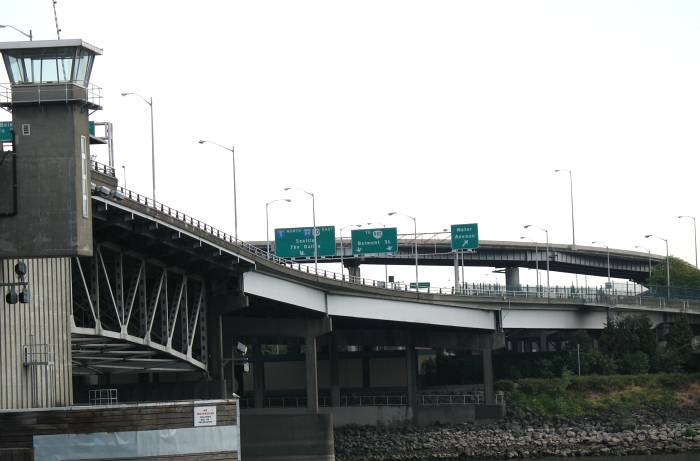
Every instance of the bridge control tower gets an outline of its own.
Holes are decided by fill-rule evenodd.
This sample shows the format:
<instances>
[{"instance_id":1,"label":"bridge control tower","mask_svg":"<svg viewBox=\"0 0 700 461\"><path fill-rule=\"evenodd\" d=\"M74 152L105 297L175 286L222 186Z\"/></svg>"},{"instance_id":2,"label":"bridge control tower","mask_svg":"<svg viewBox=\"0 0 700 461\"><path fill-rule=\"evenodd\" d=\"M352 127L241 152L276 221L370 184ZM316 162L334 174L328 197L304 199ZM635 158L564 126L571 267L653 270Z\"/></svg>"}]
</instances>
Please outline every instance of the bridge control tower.
<instances>
[{"instance_id":1,"label":"bridge control tower","mask_svg":"<svg viewBox=\"0 0 700 461\"><path fill-rule=\"evenodd\" d=\"M57 256L91 255L92 243L90 189L90 166L88 114L101 108L99 89L90 84L90 77L95 56L102 54L101 50L80 40L0 42L0 48L11 86L0 93L0 105L12 113L13 140L3 156L5 160L0 169L0 257Z\"/></svg>"},{"instance_id":2,"label":"bridge control tower","mask_svg":"<svg viewBox=\"0 0 700 461\"><path fill-rule=\"evenodd\" d=\"M102 50L80 40L48 40L44 41L0 42L0 50L10 84L0 84L0 106L12 114L11 130L0 130L0 296L0 389L0 409L46 407L72 404L71 342L72 314L71 257L92 255L93 250L89 143L90 139L88 115L101 108L100 91L89 82L95 56L102 54ZM16 279L14 267L20 259L26 264L26 283L23 289L32 293L19 304L5 299Z\"/></svg>"}]
</instances>

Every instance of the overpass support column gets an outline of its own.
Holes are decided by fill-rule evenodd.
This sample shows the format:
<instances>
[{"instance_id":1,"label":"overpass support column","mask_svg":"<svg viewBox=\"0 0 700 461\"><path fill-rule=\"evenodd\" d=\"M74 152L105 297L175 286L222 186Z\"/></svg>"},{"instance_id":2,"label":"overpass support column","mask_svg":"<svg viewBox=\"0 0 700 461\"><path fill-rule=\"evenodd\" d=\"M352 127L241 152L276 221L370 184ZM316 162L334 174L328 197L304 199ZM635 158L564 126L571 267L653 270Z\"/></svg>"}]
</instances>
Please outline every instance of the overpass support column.
<instances>
[{"instance_id":1,"label":"overpass support column","mask_svg":"<svg viewBox=\"0 0 700 461\"><path fill-rule=\"evenodd\" d=\"M253 345L254 361L253 373L254 389L254 403L256 410L264 407L264 390L265 386L264 363L261 347L259 339L256 339Z\"/></svg>"},{"instance_id":2,"label":"overpass support column","mask_svg":"<svg viewBox=\"0 0 700 461\"><path fill-rule=\"evenodd\" d=\"M349 275L355 277L361 277L360 265L355 265L351 266L349 265L345 267L347 267Z\"/></svg>"},{"instance_id":3,"label":"overpass support column","mask_svg":"<svg viewBox=\"0 0 700 461\"><path fill-rule=\"evenodd\" d=\"M507 291L514 291L520 289L519 273L519 267L505 267L506 287Z\"/></svg>"},{"instance_id":4,"label":"overpass support column","mask_svg":"<svg viewBox=\"0 0 700 461\"><path fill-rule=\"evenodd\" d=\"M319 413L318 394L317 354L317 346L316 337L312 335L306 336L305 358L307 402L307 409L309 413L315 414Z\"/></svg>"},{"instance_id":5,"label":"overpass support column","mask_svg":"<svg viewBox=\"0 0 700 461\"><path fill-rule=\"evenodd\" d=\"M460 280L459 263L459 252L457 251L453 251L454 257L454 282L455 284L454 289L455 293L459 293L462 291L461 288Z\"/></svg>"},{"instance_id":6,"label":"overpass support column","mask_svg":"<svg viewBox=\"0 0 700 461\"><path fill-rule=\"evenodd\" d=\"M418 402L417 370L417 355L413 341L411 340L406 348L406 360L407 382L407 395L408 405L415 418Z\"/></svg>"},{"instance_id":7,"label":"overpass support column","mask_svg":"<svg viewBox=\"0 0 700 461\"><path fill-rule=\"evenodd\" d=\"M336 333L332 333L330 336L329 351L329 357L331 389L331 404L334 408L340 406L340 399L341 395L340 388L338 354L336 340Z\"/></svg>"},{"instance_id":8,"label":"overpass support column","mask_svg":"<svg viewBox=\"0 0 700 461\"><path fill-rule=\"evenodd\" d=\"M492 350L490 349L482 349L483 378L484 382L484 403L490 405L495 404L494 384L493 367Z\"/></svg>"}]
</instances>

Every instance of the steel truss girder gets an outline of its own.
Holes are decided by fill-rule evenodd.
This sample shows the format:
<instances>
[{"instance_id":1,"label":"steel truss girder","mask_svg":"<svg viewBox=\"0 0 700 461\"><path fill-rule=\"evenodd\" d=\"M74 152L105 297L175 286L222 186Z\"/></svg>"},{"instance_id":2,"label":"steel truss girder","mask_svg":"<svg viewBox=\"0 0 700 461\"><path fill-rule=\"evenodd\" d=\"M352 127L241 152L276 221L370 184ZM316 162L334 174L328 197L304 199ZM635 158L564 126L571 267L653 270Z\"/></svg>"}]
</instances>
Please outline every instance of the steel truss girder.
<instances>
[{"instance_id":1,"label":"steel truss girder","mask_svg":"<svg viewBox=\"0 0 700 461\"><path fill-rule=\"evenodd\" d=\"M197 369L207 370L206 282L203 278L176 267L168 267L112 244L97 243L92 257L74 257L73 262L74 299L72 328L74 338L98 338L109 339L109 346L102 350L92 347L85 351L85 341L74 340L73 351L75 364L84 372L93 373L162 370L176 371ZM126 347L125 355L114 354L113 350L122 346ZM152 328L159 320L162 327L159 331ZM146 353L155 354L148 360L142 359ZM167 366L162 366L163 360L170 361Z\"/></svg>"}]
</instances>

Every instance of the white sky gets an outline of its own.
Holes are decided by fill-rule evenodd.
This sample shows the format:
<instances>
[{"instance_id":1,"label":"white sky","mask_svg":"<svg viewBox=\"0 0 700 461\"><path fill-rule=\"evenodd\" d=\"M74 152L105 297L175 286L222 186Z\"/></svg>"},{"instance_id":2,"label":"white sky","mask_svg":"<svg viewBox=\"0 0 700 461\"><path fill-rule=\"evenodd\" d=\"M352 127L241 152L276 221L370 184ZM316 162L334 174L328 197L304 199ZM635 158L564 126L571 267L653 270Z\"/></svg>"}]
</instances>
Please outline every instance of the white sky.
<instances>
[{"instance_id":1,"label":"white sky","mask_svg":"<svg viewBox=\"0 0 700 461\"><path fill-rule=\"evenodd\" d=\"M104 110L91 118L114 123L116 166L126 165L127 187L150 195L150 132L148 106L134 97L121 98L120 92L133 91L154 99L157 199L231 233L233 229L230 153L213 146L196 144L202 138L237 147L239 237L246 239L265 240L265 202L287 196L281 189L293 185L316 193L317 224L337 226L378 220L405 233L413 231L410 219L385 216L394 210L417 217L419 232L437 231L457 223L478 222L483 240L518 240L527 222L549 228L552 243L571 242L568 177L554 168L573 169L577 244L600 240L615 248L634 250L640 244L661 255L665 250L661 241L643 239L646 232L668 237L671 253L694 263L692 222L677 220L676 215L700 216L696 157L700 147L700 1L463 1L149 1L59 0L57 6L62 38L81 38L105 50L96 61L91 81L104 89ZM35 39L56 39L51 0L3 0L0 23L33 30ZM305 194L294 193L292 203L271 205L271 228L311 225L311 202ZM450 283L453 272L449 268L424 272L437 286ZM486 268L470 269L467 281L495 281ZM21 40L22 36L8 28L0 29L0 41ZM401 280L412 280L414 268L390 269ZM363 266L363 275L383 279L383 268ZM534 283L534 271L521 270L521 282ZM553 276L552 283L569 283L574 276Z\"/></svg>"}]
</instances>

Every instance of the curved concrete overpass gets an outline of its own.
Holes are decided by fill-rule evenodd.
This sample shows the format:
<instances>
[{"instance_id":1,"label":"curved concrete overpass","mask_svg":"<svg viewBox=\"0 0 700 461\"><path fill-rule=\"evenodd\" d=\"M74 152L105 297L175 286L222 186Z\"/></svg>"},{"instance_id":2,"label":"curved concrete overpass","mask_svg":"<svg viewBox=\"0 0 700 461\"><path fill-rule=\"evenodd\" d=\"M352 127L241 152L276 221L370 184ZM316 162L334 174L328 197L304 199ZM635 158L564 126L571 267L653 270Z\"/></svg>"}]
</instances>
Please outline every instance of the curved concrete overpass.
<instances>
[{"instance_id":1,"label":"curved concrete overpass","mask_svg":"<svg viewBox=\"0 0 700 461\"><path fill-rule=\"evenodd\" d=\"M431 293L408 292L403 286L343 275L323 270L313 273L313 266L278 258L265 252L260 246L236 240L231 236L202 222L133 192L117 187L115 179L93 174L108 187L96 188L93 196L95 252L94 258L76 258L75 292L84 294L76 302L76 315L84 320L74 327L76 359L85 358L85 370L101 365L96 355L78 345L91 343L90 338L105 338L115 355L127 354L134 367L177 367L184 363L191 369L207 369L208 332L217 313L242 312L241 326L253 316L291 324L297 319L326 320L348 324L417 325L485 333L509 329L547 328L552 329L602 329L611 311L652 313L655 323L662 323L665 315L681 312L700 313L689 301L649 299L638 293L607 294L600 291L536 293L502 291L489 293L455 293L451 288ZM528 267L542 250L520 242L483 242L479 252L469 255L475 264L496 266L506 261ZM552 265L558 258L560 267L597 268L607 255L604 249L588 247L571 248L566 245L552 245ZM618 271L629 275L648 270L649 254L614 250ZM434 247L434 252L422 256L451 262L452 254L441 254L436 242L422 241L419 250ZM114 370L126 365L113 361L103 365ZM408 259L408 254L401 251L391 262ZM163 365L164 358L172 361Z\"/></svg>"}]
</instances>

